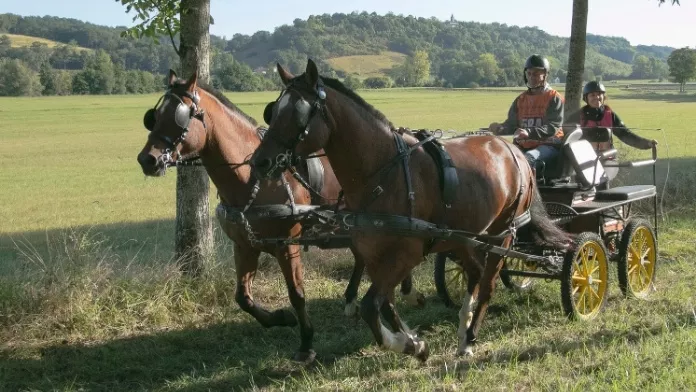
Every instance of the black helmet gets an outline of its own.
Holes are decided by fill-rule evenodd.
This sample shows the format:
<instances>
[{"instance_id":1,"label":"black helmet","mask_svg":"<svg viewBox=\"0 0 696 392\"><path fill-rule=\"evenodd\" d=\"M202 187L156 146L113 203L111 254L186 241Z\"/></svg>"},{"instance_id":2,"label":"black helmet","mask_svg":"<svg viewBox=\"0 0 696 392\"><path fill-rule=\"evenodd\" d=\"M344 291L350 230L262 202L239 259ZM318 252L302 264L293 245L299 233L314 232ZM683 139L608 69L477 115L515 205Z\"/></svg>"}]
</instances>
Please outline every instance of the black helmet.
<instances>
[{"instance_id":1,"label":"black helmet","mask_svg":"<svg viewBox=\"0 0 696 392\"><path fill-rule=\"evenodd\" d=\"M602 83L595 81L590 81L584 86L582 95L583 99L583 101L587 102L587 95L591 93L596 92L606 93L606 90Z\"/></svg>"},{"instance_id":2,"label":"black helmet","mask_svg":"<svg viewBox=\"0 0 696 392\"><path fill-rule=\"evenodd\" d=\"M550 64L548 59L538 54L534 54L527 58L525 62L524 69L524 81L526 85L528 82L526 74L526 70L530 68L543 68L546 72L548 76L550 69Z\"/></svg>"}]
</instances>

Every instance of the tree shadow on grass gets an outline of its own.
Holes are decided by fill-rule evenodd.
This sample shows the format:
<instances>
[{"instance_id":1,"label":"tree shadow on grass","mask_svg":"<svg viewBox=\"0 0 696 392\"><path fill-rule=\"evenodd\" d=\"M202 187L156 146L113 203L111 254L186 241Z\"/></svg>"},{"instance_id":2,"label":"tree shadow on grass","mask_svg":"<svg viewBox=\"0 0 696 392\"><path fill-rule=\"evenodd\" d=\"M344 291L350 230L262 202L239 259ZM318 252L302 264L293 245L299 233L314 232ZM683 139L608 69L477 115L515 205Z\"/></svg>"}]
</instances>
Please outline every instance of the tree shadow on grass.
<instances>
[{"instance_id":1,"label":"tree shadow on grass","mask_svg":"<svg viewBox=\"0 0 696 392\"><path fill-rule=\"evenodd\" d=\"M342 302L337 299L316 299L308 302L315 322L315 347L318 359L311 365L297 363L289 359L299 344L299 330L284 327L265 329L250 317L241 317L247 321L222 323L199 328L194 327L173 331L161 331L145 335L115 339L98 343L61 342L36 349L28 347L7 347L0 352L0 390L58 390L123 391L166 389L172 387L177 390L226 390L264 387L317 368L329 366L342 357L357 352L372 341L367 328L359 328L363 323L358 320L347 321L342 314Z\"/></svg>"}]
</instances>

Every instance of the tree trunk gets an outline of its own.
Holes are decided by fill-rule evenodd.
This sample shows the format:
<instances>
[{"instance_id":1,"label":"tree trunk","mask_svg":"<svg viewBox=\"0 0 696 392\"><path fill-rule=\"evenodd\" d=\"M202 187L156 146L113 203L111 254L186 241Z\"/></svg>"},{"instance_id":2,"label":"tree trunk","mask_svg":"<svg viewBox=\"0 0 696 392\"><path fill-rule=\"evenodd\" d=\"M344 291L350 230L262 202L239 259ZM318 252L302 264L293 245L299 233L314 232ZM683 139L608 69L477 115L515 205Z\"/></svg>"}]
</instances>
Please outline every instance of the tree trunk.
<instances>
[{"instance_id":1,"label":"tree trunk","mask_svg":"<svg viewBox=\"0 0 696 392\"><path fill-rule=\"evenodd\" d=\"M193 275L198 275L202 270L205 262L213 253L213 244L209 200L209 178L205 169L201 166L187 166L177 168L176 201L176 222L175 251L177 260L183 272ZM188 79L197 68L199 82L209 83L210 37L209 33L210 15L210 0L181 0L180 29L180 58L183 76Z\"/></svg>"},{"instance_id":2,"label":"tree trunk","mask_svg":"<svg viewBox=\"0 0 696 392\"><path fill-rule=\"evenodd\" d=\"M581 105L583 76L584 71L586 44L586 34L588 15L588 0L573 0L573 8L571 32L569 48L568 70L565 93L565 118L574 118L579 110Z\"/></svg>"}]
</instances>

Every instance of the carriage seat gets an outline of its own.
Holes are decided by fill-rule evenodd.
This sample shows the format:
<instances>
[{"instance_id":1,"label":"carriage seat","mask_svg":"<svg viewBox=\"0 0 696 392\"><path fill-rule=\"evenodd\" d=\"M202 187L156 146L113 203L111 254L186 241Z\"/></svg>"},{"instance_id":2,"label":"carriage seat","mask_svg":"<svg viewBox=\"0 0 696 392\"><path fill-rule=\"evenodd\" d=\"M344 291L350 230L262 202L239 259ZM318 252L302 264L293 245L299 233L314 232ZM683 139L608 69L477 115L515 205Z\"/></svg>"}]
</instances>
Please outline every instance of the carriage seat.
<instances>
[{"instance_id":1,"label":"carriage seat","mask_svg":"<svg viewBox=\"0 0 696 392\"><path fill-rule=\"evenodd\" d=\"M600 162L609 159L615 159L616 152L613 148L612 132L610 128L590 127L581 127L576 124L576 128L566 134L564 138L561 153L555 165L544 171L544 182L553 185L577 183L586 189L606 182L615 178L619 169L615 167L606 168L598 166L595 182L591 180L594 170L594 163L598 155L601 155ZM586 143L575 144L582 140ZM584 169L591 167L591 171ZM586 148L589 144L590 149Z\"/></svg>"},{"instance_id":2,"label":"carriage seat","mask_svg":"<svg viewBox=\"0 0 696 392\"><path fill-rule=\"evenodd\" d=\"M579 140L583 137L583 132L581 128L578 127L570 132L566 133L562 142L561 153L557 159L556 162L546 166L543 173L544 182L553 184L554 183L569 183L573 174L573 168L568 158L565 154L563 148L569 144Z\"/></svg>"},{"instance_id":3,"label":"carriage seat","mask_svg":"<svg viewBox=\"0 0 696 392\"><path fill-rule=\"evenodd\" d=\"M592 146L597 153L597 154L601 154L607 151L614 149L612 128L603 127L582 127L583 139L589 141ZM605 170L608 180L612 180L617 176L619 169L618 167L607 167ZM612 160L616 158L615 156L608 158L608 159Z\"/></svg>"},{"instance_id":4,"label":"carriage seat","mask_svg":"<svg viewBox=\"0 0 696 392\"><path fill-rule=\"evenodd\" d=\"M585 189L589 189L606 182L609 179L601 162L601 158L598 159L598 155L591 143L584 139L567 144L563 147L564 153L563 155L568 157L575 172L575 181Z\"/></svg>"}]
</instances>

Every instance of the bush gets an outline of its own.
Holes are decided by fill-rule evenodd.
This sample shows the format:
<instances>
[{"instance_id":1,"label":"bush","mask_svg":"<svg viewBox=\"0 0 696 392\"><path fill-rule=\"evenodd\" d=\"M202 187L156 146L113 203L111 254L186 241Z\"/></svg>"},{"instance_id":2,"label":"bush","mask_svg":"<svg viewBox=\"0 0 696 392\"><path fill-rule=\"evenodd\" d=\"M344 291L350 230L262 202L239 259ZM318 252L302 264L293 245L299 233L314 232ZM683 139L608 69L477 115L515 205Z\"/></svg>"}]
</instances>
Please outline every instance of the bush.
<instances>
[{"instance_id":1,"label":"bush","mask_svg":"<svg viewBox=\"0 0 696 392\"><path fill-rule=\"evenodd\" d=\"M394 84L393 80L388 77L371 77L363 80L363 85L367 88L373 89L386 88L391 88Z\"/></svg>"}]
</instances>

